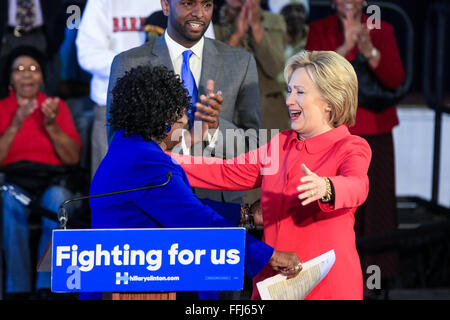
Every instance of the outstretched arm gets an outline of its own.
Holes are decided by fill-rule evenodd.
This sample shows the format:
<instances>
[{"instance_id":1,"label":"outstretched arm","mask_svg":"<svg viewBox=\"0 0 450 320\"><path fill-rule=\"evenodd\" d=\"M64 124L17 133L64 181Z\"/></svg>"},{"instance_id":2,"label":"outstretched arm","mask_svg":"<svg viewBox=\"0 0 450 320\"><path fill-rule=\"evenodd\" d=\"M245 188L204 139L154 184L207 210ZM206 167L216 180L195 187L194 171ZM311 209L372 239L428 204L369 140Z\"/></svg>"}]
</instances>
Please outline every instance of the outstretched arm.
<instances>
[{"instance_id":1,"label":"outstretched arm","mask_svg":"<svg viewBox=\"0 0 450 320\"><path fill-rule=\"evenodd\" d=\"M244 154L242 154L232 159L226 160L218 158L195 156L187 156L169 153L173 159L179 163L185 171L190 183L193 187L205 188L219 190L239 191L253 189L260 186L262 179L261 174L260 149L256 149Z\"/></svg>"}]
</instances>

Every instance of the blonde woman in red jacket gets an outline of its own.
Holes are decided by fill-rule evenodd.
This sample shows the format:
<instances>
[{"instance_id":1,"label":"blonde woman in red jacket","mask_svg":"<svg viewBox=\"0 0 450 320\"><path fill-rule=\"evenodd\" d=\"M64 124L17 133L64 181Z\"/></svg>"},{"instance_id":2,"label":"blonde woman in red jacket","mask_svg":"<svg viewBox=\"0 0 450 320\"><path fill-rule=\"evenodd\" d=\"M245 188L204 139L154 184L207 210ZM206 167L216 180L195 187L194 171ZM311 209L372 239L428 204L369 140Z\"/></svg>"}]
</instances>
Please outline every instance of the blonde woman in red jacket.
<instances>
[{"instance_id":1,"label":"blonde woman in red jacket","mask_svg":"<svg viewBox=\"0 0 450 320\"><path fill-rule=\"evenodd\" d=\"M306 48L308 50L333 50L345 57L348 61L353 61L359 53L364 56L367 61L369 68L384 87L390 89L395 89L403 83L405 73L403 68L392 25L381 20L378 28L368 29L368 16L362 13L364 0L332 0L332 4L336 9L336 14L311 23ZM356 214L355 230L357 237L367 236L392 231L397 228L396 207L394 150L392 130L399 123L395 106L376 112L370 110L368 106L358 105L355 125L350 129L351 133L362 136L368 141L373 153L372 159L368 174L370 181L370 192L364 205L359 208ZM375 255L371 255L360 252L362 263L362 267L364 271L371 265L378 265L382 271L382 281L394 278L397 273L398 265L398 256L393 252L388 252Z\"/></svg>"},{"instance_id":2,"label":"blonde woman in red jacket","mask_svg":"<svg viewBox=\"0 0 450 320\"><path fill-rule=\"evenodd\" d=\"M224 190L245 190L261 187L261 201L264 229L264 241L278 250L295 252L301 261L307 261L334 248L336 262L326 277L308 294L307 299L363 299L363 281L359 258L355 247L354 216L357 207L365 201L369 184L367 174L371 156L371 149L365 140L350 133L347 127L354 124L357 105L357 80L355 72L349 62L334 52L308 52L304 51L290 58L285 69L285 77L288 84L288 93L286 104L290 114L291 128L274 137L268 144L233 159L223 160L219 159L172 155L182 165L192 186ZM254 279L254 283L274 275L276 271L265 267ZM254 287L253 298L259 299L258 290Z\"/></svg>"}]
</instances>

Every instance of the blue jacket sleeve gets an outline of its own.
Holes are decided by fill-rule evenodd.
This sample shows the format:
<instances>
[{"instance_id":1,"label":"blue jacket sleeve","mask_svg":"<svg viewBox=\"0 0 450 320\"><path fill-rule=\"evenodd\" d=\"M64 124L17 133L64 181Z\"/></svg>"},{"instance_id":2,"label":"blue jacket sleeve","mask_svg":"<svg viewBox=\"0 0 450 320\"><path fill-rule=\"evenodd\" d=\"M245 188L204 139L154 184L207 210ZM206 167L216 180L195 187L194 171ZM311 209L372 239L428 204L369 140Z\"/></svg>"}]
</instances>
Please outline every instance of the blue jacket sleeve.
<instances>
[{"instance_id":1,"label":"blue jacket sleeve","mask_svg":"<svg viewBox=\"0 0 450 320\"><path fill-rule=\"evenodd\" d=\"M230 221L235 225L238 225L240 222L240 217L241 205L239 204L234 203L220 202L208 199L199 199L202 203L210 207L225 218Z\"/></svg>"},{"instance_id":2,"label":"blue jacket sleeve","mask_svg":"<svg viewBox=\"0 0 450 320\"><path fill-rule=\"evenodd\" d=\"M245 274L252 278L256 276L267 264L272 256L274 251L274 249L268 245L258 240L252 236L248 233L246 233L245 261L244 266Z\"/></svg>"},{"instance_id":3,"label":"blue jacket sleeve","mask_svg":"<svg viewBox=\"0 0 450 320\"><path fill-rule=\"evenodd\" d=\"M143 211L164 227L177 228L220 227L236 227L233 223L219 214L210 207L202 203L194 194L181 173L177 171L173 171L173 175L171 181L166 185L162 187L138 193L134 195L134 203Z\"/></svg>"}]
</instances>

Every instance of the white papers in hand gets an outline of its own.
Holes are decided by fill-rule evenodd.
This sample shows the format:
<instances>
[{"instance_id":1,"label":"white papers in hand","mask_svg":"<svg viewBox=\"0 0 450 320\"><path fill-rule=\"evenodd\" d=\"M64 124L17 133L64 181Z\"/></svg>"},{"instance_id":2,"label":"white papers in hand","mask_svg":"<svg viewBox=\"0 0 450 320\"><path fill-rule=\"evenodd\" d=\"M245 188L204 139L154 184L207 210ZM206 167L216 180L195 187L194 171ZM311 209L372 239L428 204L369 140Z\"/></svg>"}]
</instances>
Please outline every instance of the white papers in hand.
<instances>
[{"instance_id":1,"label":"white papers in hand","mask_svg":"<svg viewBox=\"0 0 450 320\"><path fill-rule=\"evenodd\" d=\"M327 274L335 262L335 254L333 249L323 254L302 264L303 267L301 272L295 277L287 280L287 277L280 274L266 279L258 283L257 286L259 292L262 300L303 300L309 293Z\"/></svg>"}]
</instances>

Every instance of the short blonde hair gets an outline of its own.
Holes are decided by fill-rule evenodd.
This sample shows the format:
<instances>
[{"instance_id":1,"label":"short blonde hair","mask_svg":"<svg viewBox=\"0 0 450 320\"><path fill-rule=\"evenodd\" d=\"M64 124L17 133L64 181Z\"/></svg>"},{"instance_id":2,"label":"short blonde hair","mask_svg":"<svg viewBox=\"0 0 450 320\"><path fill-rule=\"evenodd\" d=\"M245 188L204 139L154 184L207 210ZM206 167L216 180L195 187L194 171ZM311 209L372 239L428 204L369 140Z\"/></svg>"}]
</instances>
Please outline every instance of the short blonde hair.
<instances>
[{"instance_id":1,"label":"short blonde hair","mask_svg":"<svg viewBox=\"0 0 450 320\"><path fill-rule=\"evenodd\" d=\"M357 105L358 107L358 83L356 74L351 64L345 58L333 51L302 51L288 59L284 71L285 83L289 83L291 77L295 70L304 66L311 79L318 88L322 96L330 105L331 109L330 124L336 127L343 124L350 126L355 124Z\"/></svg>"}]
</instances>

